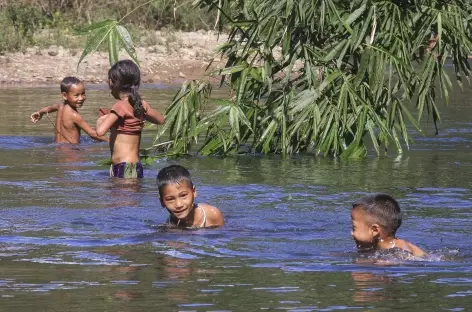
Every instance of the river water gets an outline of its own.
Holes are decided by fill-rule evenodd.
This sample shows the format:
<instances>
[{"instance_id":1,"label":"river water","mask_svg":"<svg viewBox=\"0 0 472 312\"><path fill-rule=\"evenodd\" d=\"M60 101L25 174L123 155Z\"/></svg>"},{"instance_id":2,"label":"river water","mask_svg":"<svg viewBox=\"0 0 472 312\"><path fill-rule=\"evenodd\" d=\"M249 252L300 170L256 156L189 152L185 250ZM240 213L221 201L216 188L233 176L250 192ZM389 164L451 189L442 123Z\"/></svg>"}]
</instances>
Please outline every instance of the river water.
<instances>
[{"instance_id":1,"label":"river water","mask_svg":"<svg viewBox=\"0 0 472 312\"><path fill-rule=\"evenodd\" d=\"M425 137L414 133L415 143L402 156L390 155L377 158L372 152L365 160L348 161L312 156L297 156L284 160L276 156L201 157L195 156L174 160L162 160L145 169L145 178L136 185L128 185L108 177L108 168L98 163L110 157L107 144L93 142L85 137L79 146L53 145L54 131L46 117L37 125L30 124L29 115L43 106L58 102L60 98L58 88L3 88L0 93L0 212L0 311L238 311L279 310L284 311L391 311L466 311L472 307L472 211L471 168L472 122L469 118L472 101L472 90L456 91L450 105L440 105L443 119L437 137L431 122L424 121ZM431 255L425 259L375 261L358 256L351 237L350 210L352 202L368 193L387 192L397 198L404 212L404 221L397 234L428 251ZM216 205L224 213L226 225L223 229L203 230L169 230L163 225L168 215L158 202L154 176L160 168L177 162L189 168L199 192L198 200ZM105 87L87 86L87 100L80 113L93 125L98 107L108 107L114 102ZM149 85L142 93L154 107L161 111L169 104L176 89ZM143 140L145 146L150 144L154 130L148 129Z\"/></svg>"}]
</instances>

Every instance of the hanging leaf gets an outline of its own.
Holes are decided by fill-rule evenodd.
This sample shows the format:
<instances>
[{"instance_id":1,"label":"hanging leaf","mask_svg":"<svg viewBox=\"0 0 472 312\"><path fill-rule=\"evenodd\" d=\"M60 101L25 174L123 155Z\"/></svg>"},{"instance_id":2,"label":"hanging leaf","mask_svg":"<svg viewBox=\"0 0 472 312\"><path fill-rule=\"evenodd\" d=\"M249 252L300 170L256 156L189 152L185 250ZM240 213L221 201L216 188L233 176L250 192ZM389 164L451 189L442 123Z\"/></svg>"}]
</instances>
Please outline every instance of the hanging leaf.
<instances>
[{"instance_id":1,"label":"hanging leaf","mask_svg":"<svg viewBox=\"0 0 472 312\"><path fill-rule=\"evenodd\" d=\"M418 124L425 115L432 118L435 128L441 119L436 103L438 90L446 102L452 93L453 83L443 67L449 57L452 61L456 80L462 87L462 81L469 79L471 72L468 55L472 51L471 28L472 7L468 0L446 1L425 0L413 5L411 1L382 1L354 0L349 2L329 0L270 1L194 0L196 6L219 12L218 28L227 32L227 41L215 50L226 63L209 75L222 75L221 83L227 87L227 99L211 100L209 89L197 82L186 82L166 111L166 124L159 128L155 144L171 142L169 153L175 155L189 153L193 144L204 142L197 150L203 154L233 154L241 144L250 145L252 150L263 153L281 153L285 155L310 151L343 158L365 157L367 143L377 155L393 145L399 154L412 143L411 132L415 130L423 134ZM137 63L137 56L130 34L121 24L122 20L99 22L82 30L89 37L79 62L107 39L110 62L117 60L121 46ZM130 14L147 3L135 7ZM166 134L171 137L160 142ZM208 101L209 110L203 108Z\"/></svg>"},{"instance_id":2,"label":"hanging leaf","mask_svg":"<svg viewBox=\"0 0 472 312\"><path fill-rule=\"evenodd\" d=\"M108 44L109 58L110 66L112 66L117 62L118 62L119 57L120 43L118 39L118 34L116 28L114 28L109 32L108 39Z\"/></svg>"},{"instance_id":3,"label":"hanging leaf","mask_svg":"<svg viewBox=\"0 0 472 312\"><path fill-rule=\"evenodd\" d=\"M121 43L128 54L134 61L135 62L139 65L139 62L132 38L128 31L125 27L121 25L116 25L116 30L118 34L121 41Z\"/></svg>"},{"instance_id":4,"label":"hanging leaf","mask_svg":"<svg viewBox=\"0 0 472 312\"><path fill-rule=\"evenodd\" d=\"M94 27L90 26L89 31L91 32L87 40L86 45L80 57L78 62L77 67L78 68L83 59L92 52L96 51L103 42L108 39L110 33L118 23L116 20L106 20L108 21L101 22Z\"/></svg>"}]
</instances>

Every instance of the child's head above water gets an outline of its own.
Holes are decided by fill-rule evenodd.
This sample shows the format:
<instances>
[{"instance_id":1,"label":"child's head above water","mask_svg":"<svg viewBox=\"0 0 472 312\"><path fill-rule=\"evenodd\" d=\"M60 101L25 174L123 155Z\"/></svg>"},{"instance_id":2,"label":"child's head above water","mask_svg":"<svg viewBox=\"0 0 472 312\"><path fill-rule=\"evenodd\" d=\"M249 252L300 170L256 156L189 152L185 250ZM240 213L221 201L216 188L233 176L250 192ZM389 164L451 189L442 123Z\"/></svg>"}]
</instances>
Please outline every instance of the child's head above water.
<instances>
[{"instance_id":1,"label":"child's head above water","mask_svg":"<svg viewBox=\"0 0 472 312\"><path fill-rule=\"evenodd\" d=\"M358 248L364 250L387 249L396 247L407 251L415 255L421 255L425 254L422 250L408 242L395 237L396 233L402 222L402 213L398 202L390 196L385 194L377 194L368 196L362 198L353 204L351 213L352 223L352 236L356 242Z\"/></svg>"},{"instance_id":2,"label":"child's head above water","mask_svg":"<svg viewBox=\"0 0 472 312\"><path fill-rule=\"evenodd\" d=\"M194 200L197 194L190 177L189 171L183 167L178 165L171 165L160 170L157 176L157 183L161 205L169 211L169 213L179 220L185 220L194 213L195 209Z\"/></svg>"},{"instance_id":3,"label":"child's head above water","mask_svg":"<svg viewBox=\"0 0 472 312\"><path fill-rule=\"evenodd\" d=\"M63 98L65 104L69 104L75 108L78 108L82 106L85 100L85 87L83 81L75 77L70 76L63 79L60 84L60 88Z\"/></svg>"},{"instance_id":4,"label":"child's head above water","mask_svg":"<svg viewBox=\"0 0 472 312\"><path fill-rule=\"evenodd\" d=\"M362 212L366 221L370 224L378 224L387 235L395 236L396 231L400 226L402 222L402 214L398 202L390 196L385 194L377 194L375 195L367 196L362 198L353 204L353 210L358 210Z\"/></svg>"},{"instance_id":5,"label":"child's head above water","mask_svg":"<svg viewBox=\"0 0 472 312\"><path fill-rule=\"evenodd\" d=\"M163 197L163 192L166 186L170 184L171 185L183 185L193 190L194 188L193 183L191 179L189 171L185 168L179 165L171 165L160 170L157 176L157 184L159 192L160 197Z\"/></svg>"},{"instance_id":6,"label":"child's head above water","mask_svg":"<svg viewBox=\"0 0 472 312\"><path fill-rule=\"evenodd\" d=\"M70 76L63 78L63 79L60 84L60 87L61 93L64 92L66 93L69 92L72 86L75 85L83 84L83 80L82 82L79 78L71 76Z\"/></svg>"},{"instance_id":7,"label":"child's head above water","mask_svg":"<svg viewBox=\"0 0 472 312\"><path fill-rule=\"evenodd\" d=\"M185 168L179 165L171 165L160 170L157 176L157 183L161 205L170 212L169 223L179 226L194 227L214 227L224 225L223 217L221 213L217 208L207 204L200 203L197 205L194 201L197 195L197 191L191 179L189 171Z\"/></svg>"},{"instance_id":8,"label":"child's head above water","mask_svg":"<svg viewBox=\"0 0 472 312\"><path fill-rule=\"evenodd\" d=\"M110 69L108 73L108 82L112 95L117 99L128 99L129 103L133 106L135 117L143 113L142 101L138 91L141 82L140 71L139 67L131 60L121 60L114 64Z\"/></svg>"}]
</instances>

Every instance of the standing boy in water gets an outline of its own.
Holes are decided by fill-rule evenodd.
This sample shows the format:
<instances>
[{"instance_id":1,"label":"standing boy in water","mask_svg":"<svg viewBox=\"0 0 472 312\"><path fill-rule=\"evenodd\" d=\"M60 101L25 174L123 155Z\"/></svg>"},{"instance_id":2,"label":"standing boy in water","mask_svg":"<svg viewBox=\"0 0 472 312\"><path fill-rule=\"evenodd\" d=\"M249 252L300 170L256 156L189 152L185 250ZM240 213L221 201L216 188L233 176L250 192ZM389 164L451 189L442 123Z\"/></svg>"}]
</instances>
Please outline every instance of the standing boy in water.
<instances>
[{"instance_id":1,"label":"standing boy in water","mask_svg":"<svg viewBox=\"0 0 472 312\"><path fill-rule=\"evenodd\" d=\"M208 204L199 203L195 203L194 200L197 195L196 189L191 180L189 171L183 167L178 165L171 165L160 170L157 176L157 184L159 192L160 200L162 207L167 209L170 214L168 221L169 224L182 227L204 228L211 227L219 227L224 225L224 220L220 211L215 207Z\"/></svg>"},{"instance_id":2,"label":"standing boy in water","mask_svg":"<svg viewBox=\"0 0 472 312\"><path fill-rule=\"evenodd\" d=\"M67 143L76 144L80 143L81 130L84 130L89 136L95 140L108 142L108 138L104 136L98 136L93 128L89 126L76 109L81 108L86 98L85 93L85 87L82 81L75 77L67 77L62 80L60 86L63 99L63 104L56 104L45 107L36 112L31 115L31 122L36 123L41 119L44 114L57 111L55 127L55 143Z\"/></svg>"},{"instance_id":3,"label":"standing boy in water","mask_svg":"<svg viewBox=\"0 0 472 312\"><path fill-rule=\"evenodd\" d=\"M399 205L395 199L388 195L384 194L378 194L367 196L354 203L351 214L352 220L352 236L356 242L358 250L376 250L396 248L406 251L415 256L424 256L425 252L416 246L404 240L395 237L396 232L402 222L402 215Z\"/></svg>"}]
</instances>

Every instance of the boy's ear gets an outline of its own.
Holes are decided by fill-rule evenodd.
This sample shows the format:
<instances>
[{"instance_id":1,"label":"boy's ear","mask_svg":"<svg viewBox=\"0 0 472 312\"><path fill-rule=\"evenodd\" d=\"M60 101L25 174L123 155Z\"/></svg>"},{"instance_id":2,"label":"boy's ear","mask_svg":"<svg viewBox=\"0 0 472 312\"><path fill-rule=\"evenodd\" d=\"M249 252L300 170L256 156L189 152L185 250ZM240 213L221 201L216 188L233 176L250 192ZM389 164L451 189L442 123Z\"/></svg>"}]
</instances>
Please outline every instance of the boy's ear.
<instances>
[{"instance_id":1,"label":"boy's ear","mask_svg":"<svg viewBox=\"0 0 472 312\"><path fill-rule=\"evenodd\" d=\"M198 197L196 196L198 195L196 187L194 185L193 189L193 193L194 197Z\"/></svg>"},{"instance_id":2,"label":"boy's ear","mask_svg":"<svg viewBox=\"0 0 472 312\"><path fill-rule=\"evenodd\" d=\"M380 225L379 225L375 223L371 225L371 230L373 234L374 237L376 237L380 236L381 229Z\"/></svg>"},{"instance_id":3,"label":"boy's ear","mask_svg":"<svg viewBox=\"0 0 472 312\"><path fill-rule=\"evenodd\" d=\"M66 92L62 92L62 96L64 100L67 100L67 93Z\"/></svg>"}]
</instances>

